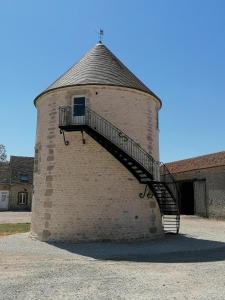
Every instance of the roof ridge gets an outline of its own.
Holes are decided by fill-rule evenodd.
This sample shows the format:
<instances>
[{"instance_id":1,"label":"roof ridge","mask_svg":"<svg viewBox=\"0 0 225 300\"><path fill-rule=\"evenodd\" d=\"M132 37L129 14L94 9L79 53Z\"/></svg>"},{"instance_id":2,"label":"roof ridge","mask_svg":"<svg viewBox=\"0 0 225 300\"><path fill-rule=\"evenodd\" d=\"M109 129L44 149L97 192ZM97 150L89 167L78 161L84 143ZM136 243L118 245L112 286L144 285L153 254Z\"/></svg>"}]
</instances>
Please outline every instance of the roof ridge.
<instances>
[{"instance_id":1,"label":"roof ridge","mask_svg":"<svg viewBox=\"0 0 225 300\"><path fill-rule=\"evenodd\" d=\"M225 154L225 151L220 151L218 152L207 154L202 155L193 157L180 160L178 160L170 162L165 163L166 165L178 163L180 162L184 162L190 160L198 159L207 157L220 154Z\"/></svg>"},{"instance_id":2,"label":"roof ridge","mask_svg":"<svg viewBox=\"0 0 225 300\"><path fill-rule=\"evenodd\" d=\"M206 169L217 167L220 167L225 165L225 151L221 151L219 152L213 153L195 157L177 161L171 162L166 164L171 173L178 173L191 171L195 170Z\"/></svg>"}]
</instances>

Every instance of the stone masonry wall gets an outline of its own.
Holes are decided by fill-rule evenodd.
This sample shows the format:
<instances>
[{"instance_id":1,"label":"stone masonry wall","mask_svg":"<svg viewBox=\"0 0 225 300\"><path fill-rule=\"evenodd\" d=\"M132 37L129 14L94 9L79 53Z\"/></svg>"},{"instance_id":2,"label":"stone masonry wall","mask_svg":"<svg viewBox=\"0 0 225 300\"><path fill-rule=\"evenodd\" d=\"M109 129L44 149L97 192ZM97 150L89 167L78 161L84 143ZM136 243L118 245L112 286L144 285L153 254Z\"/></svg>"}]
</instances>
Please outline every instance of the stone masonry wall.
<instances>
[{"instance_id":1,"label":"stone masonry wall","mask_svg":"<svg viewBox=\"0 0 225 300\"><path fill-rule=\"evenodd\" d=\"M9 201L9 210L31 210L31 205L33 193L32 192L32 186L33 185L24 183L22 184L11 184L10 188ZM28 194L28 198L27 205L19 205L18 202L18 193L20 192L27 192Z\"/></svg>"},{"instance_id":2,"label":"stone masonry wall","mask_svg":"<svg viewBox=\"0 0 225 300\"><path fill-rule=\"evenodd\" d=\"M0 190L7 191L9 191L10 187L10 185L8 184L0 184Z\"/></svg>"},{"instance_id":3,"label":"stone masonry wall","mask_svg":"<svg viewBox=\"0 0 225 300\"><path fill-rule=\"evenodd\" d=\"M71 104L72 96L81 95L86 97L88 105L94 110L102 115L138 142L147 150L157 157L156 132L155 106L157 103L144 93L115 87L89 87L82 87L70 88L54 91L42 96L37 102L38 118L35 155L34 184L34 193L32 215L32 235L42 240L63 240L72 241L126 239L143 238L154 238L162 235L161 215L156 200L146 198L140 199L139 194L144 188L122 164L89 136L85 134L86 145L82 143L81 132L64 133L69 141L69 145L65 146L62 137L59 133L58 124L58 106Z\"/></svg>"},{"instance_id":4,"label":"stone masonry wall","mask_svg":"<svg viewBox=\"0 0 225 300\"><path fill-rule=\"evenodd\" d=\"M216 167L212 168L204 169L189 171L181 173L173 174L177 181L188 180L200 180L205 179L206 185L206 210L209 217L223 219L225 218L225 165L220 167ZM203 210L200 206L198 210ZM197 209L196 214L199 214ZM199 201L196 198L195 201Z\"/></svg>"}]
</instances>

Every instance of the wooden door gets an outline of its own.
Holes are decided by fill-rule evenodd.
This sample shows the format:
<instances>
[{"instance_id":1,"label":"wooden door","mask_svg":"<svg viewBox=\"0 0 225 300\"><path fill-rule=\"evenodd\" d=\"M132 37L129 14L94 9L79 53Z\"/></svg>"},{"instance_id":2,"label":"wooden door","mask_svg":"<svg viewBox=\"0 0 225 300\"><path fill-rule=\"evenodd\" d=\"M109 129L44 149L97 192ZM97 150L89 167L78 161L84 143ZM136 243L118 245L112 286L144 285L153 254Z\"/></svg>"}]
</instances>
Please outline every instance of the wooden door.
<instances>
[{"instance_id":1,"label":"wooden door","mask_svg":"<svg viewBox=\"0 0 225 300\"><path fill-rule=\"evenodd\" d=\"M196 180L194 183L194 192L195 206L195 210L196 214L202 216L207 217L207 211L206 194L206 181L204 180Z\"/></svg>"}]
</instances>

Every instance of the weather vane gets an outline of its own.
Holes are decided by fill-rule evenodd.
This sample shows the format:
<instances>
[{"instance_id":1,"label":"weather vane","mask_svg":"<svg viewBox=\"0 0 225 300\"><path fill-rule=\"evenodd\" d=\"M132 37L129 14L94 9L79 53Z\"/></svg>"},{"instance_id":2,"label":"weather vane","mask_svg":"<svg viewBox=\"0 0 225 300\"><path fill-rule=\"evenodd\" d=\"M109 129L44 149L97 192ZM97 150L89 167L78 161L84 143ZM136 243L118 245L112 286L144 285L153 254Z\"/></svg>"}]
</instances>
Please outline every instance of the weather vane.
<instances>
[{"instance_id":1,"label":"weather vane","mask_svg":"<svg viewBox=\"0 0 225 300\"><path fill-rule=\"evenodd\" d=\"M102 43L103 39L104 32L103 29L100 29L99 34L99 43Z\"/></svg>"}]
</instances>

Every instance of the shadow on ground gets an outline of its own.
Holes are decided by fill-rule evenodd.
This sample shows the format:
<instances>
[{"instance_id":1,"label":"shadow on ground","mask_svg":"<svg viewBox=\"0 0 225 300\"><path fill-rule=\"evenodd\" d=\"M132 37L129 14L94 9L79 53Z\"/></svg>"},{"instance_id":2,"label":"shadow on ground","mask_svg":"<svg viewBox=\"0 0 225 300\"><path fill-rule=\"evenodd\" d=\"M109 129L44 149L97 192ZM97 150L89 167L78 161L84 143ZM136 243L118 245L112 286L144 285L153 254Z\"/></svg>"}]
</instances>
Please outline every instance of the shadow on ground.
<instances>
[{"instance_id":1,"label":"shadow on ground","mask_svg":"<svg viewBox=\"0 0 225 300\"><path fill-rule=\"evenodd\" d=\"M152 241L132 242L106 242L84 243L76 244L55 242L50 244L54 246L68 251L75 254L100 260L143 262L164 263L182 263L205 262L221 261L225 260L225 243L216 241L199 239L184 235L169 235L162 239Z\"/></svg>"}]
</instances>

